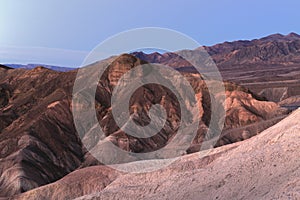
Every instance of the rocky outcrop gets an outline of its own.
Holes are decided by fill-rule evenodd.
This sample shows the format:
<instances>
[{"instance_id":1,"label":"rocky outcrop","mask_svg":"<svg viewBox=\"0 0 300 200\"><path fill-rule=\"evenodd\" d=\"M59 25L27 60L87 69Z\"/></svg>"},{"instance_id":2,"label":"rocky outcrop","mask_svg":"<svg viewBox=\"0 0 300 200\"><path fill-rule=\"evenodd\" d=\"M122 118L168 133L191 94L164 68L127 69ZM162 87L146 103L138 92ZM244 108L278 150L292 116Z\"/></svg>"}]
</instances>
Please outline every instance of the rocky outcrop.
<instances>
[{"instance_id":1,"label":"rocky outcrop","mask_svg":"<svg viewBox=\"0 0 300 200\"><path fill-rule=\"evenodd\" d=\"M1 122L0 137L1 144L0 147L0 196L8 196L29 190L39 186L47 184L61 178L78 167L82 161L83 153L80 141L76 135L70 108L70 94L72 86L72 78L76 73L62 74L40 67L30 71L24 70L9 70L2 74L1 85L2 90L6 98L2 98L2 107L0 110L0 118Z\"/></svg>"}]
</instances>

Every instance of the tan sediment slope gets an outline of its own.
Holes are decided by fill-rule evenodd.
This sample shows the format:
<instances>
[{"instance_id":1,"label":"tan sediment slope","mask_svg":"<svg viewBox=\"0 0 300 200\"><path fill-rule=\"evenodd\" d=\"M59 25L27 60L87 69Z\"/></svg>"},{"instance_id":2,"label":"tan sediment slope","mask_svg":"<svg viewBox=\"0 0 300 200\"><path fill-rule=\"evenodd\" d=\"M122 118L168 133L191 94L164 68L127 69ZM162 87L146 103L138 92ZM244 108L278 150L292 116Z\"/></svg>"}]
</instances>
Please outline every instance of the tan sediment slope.
<instances>
[{"instance_id":1,"label":"tan sediment slope","mask_svg":"<svg viewBox=\"0 0 300 200\"><path fill-rule=\"evenodd\" d=\"M114 175L104 179L97 179L99 169L104 172L100 175L110 171L102 166L91 167L75 171L64 178L52 184L22 194L16 199L35 199L42 196L45 199L72 199L79 197L78 199L173 199L264 199L300 199L300 125L299 121L300 117L300 110L298 109L288 117L272 127L264 131L260 134L248 140L214 149L205 156L201 158L200 154L196 153L181 157L181 158L168 167L158 171L138 174L122 174L112 170ZM112 182L105 187L98 188L94 185L105 185L110 181ZM75 186L71 189L72 184L75 180L81 182ZM94 172L96 174L92 177L88 175ZM94 178L94 183L90 180ZM92 190L93 186L96 190Z\"/></svg>"}]
</instances>

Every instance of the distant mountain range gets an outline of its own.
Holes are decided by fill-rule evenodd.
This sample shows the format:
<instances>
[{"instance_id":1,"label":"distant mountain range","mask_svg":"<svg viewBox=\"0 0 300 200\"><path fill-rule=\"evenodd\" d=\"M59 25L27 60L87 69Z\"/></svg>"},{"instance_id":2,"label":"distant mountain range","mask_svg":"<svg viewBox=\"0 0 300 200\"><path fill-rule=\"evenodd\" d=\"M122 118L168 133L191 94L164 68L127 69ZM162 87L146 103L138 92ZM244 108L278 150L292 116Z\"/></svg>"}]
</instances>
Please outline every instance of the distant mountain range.
<instances>
[{"instance_id":1,"label":"distant mountain range","mask_svg":"<svg viewBox=\"0 0 300 200\"><path fill-rule=\"evenodd\" d=\"M204 46L205 49L214 60L217 65L221 70L227 67L237 66L266 65L277 64L275 65L286 64L300 64L300 35L293 33L287 34L289 35L275 34L260 39L248 40L242 40L222 43L211 46ZM191 67L190 63L181 58L175 53L169 52L161 54L157 52L146 54L142 52L133 52L132 55L151 63L161 63L176 68ZM189 50L189 53L198 55L200 48L198 48L193 50Z\"/></svg>"},{"instance_id":2,"label":"distant mountain range","mask_svg":"<svg viewBox=\"0 0 300 200\"><path fill-rule=\"evenodd\" d=\"M273 34L259 39L249 40L241 40L230 42L226 42L210 46L203 46L208 53L214 60L220 70L233 67L248 66L275 65L300 64L300 35L292 32L286 35L278 34ZM170 52L162 53L155 52L148 54L141 51L130 53L134 56L151 63L158 63L170 66L182 71L193 71L193 66L188 62L180 57L176 53ZM18 68L31 69L40 66L57 71L61 71L64 72L76 69L76 67L72 68L42 64L2 64L12 68ZM192 53L197 54L200 49L195 49L193 50L188 50Z\"/></svg>"},{"instance_id":3,"label":"distant mountain range","mask_svg":"<svg viewBox=\"0 0 300 200\"><path fill-rule=\"evenodd\" d=\"M256 93L269 100L278 102L291 96L300 95L300 35L293 33L287 35L275 34L260 39L248 40L242 40L231 42L226 42L208 47L204 46L205 49L215 62L224 80L231 81L242 85L250 89ZM173 67L180 71L189 72L196 72L195 68L183 58L172 52L168 52L163 54L157 53L146 54L142 52L135 52L131 54L150 63L158 63ZM191 58L196 57L201 52L200 48L192 50L188 50Z\"/></svg>"},{"instance_id":4,"label":"distant mountain range","mask_svg":"<svg viewBox=\"0 0 300 200\"><path fill-rule=\"evenodd\" d=\"M18 68L29 69L33 69L40 66L56 71L66 72L69 71L76 69L74 68L64 67L56 66L41 64L3 64L6 66L13 68Z\"/></svg>"},{"instance_id":5,"label":"distant mountain range","mask_svg":"<svg viewBox=\"0 0 300 200\"><path fill-rule=\"evenodd\" d=\"M13 68L6 66L8 65L4 65L0 64L0 68L7 69L11 69Z\"/></svg>"}]
</instances>

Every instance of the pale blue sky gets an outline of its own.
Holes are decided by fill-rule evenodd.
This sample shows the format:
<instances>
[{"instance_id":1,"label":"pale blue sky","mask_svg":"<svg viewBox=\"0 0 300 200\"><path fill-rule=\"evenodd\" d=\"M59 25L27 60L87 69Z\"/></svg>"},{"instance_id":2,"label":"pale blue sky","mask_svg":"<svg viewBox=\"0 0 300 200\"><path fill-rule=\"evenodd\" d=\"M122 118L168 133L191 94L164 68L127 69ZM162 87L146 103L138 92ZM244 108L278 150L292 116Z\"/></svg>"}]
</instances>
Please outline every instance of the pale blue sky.
<instances>
[{"instance_id":1,"label":"pale blue sky","mask_svg":"<svg viewBox=\"0 0 300 200\"><path fill-rule=\"evenodd\" d=\"M279 1L273 0L253 0L249 1L233 0L209 0L205 1L197 0L123 0L74 0L70 1L54 0L0 0L0 63L19 63L34 62L67 66L80 65L87 52L91 51L95 46L110 36L129 29L153 26L173 29L188 35L203 45L210 45L226 41L259 38L274 33L286 34L290 32L300 33L299 21L300 17L300 0L292 0ZM27 57L23 54L25 50ZM63 50L64 54L58 51ZM64 59L65 55L69 59Z\"/></svg>"}]
</instances>

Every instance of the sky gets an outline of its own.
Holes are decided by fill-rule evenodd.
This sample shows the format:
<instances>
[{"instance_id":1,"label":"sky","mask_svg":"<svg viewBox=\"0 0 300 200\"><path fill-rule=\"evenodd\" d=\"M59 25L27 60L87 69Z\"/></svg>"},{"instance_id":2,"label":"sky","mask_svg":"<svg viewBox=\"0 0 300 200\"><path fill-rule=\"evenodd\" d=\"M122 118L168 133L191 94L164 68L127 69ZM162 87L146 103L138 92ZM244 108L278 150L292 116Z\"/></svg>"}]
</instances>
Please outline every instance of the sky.
<instances>
[{"instance_id":1,"label":"sky","mask_svg":"<svg viewBox=\"0 0 300 200\"><path fill-rule=\"evenodd\" d=\"M254 39L276 33L287 34L291 32L300 33L299 15L300 0L253 0L249 1L233 0L119 0L74 0L70 1L54 0L0 0L0 63L39 63L73 67L80 66L87 54L95 47L106 39L120 32L136 28L149 27L159 27L172 29L183 33L191 37L202 45L212 45L218 43L243 39Z\"/></svg>"}]
</instances>

